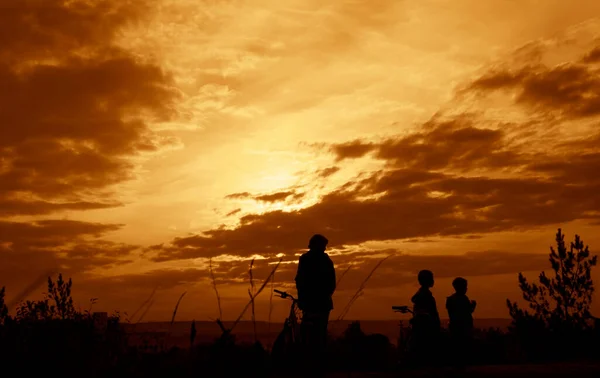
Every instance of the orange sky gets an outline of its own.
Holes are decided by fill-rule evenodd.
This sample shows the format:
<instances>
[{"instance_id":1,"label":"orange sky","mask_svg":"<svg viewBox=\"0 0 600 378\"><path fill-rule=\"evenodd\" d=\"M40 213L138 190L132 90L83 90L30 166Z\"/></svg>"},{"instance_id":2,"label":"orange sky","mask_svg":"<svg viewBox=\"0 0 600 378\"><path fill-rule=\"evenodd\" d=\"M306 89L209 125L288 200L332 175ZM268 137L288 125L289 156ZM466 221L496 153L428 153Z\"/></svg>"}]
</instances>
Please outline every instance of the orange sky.
<instances>
[{"instance_id":1,"label":"orange sky","mask_svg":"<svg viewBox=\"0 0 600 378\"><path fill-rule=\"evenodd\" d=\"M336 317L380 257L390 255L345 318L392 319L391 304L409 304L419 269L430 268L438 277L434 291L441 313L454 276L470 279L469 295L478 301L477 317L507 317L505 298L518 299L517 274L522 271L532 278L548 267L547 254L559 226L570 241L577 232L595 253L600 245L600 18L598 1L471 0L365 1L267 0L243 1L213 0L3 0L0 7L0 285L6 285L9 301L47 272L61 272L73 278L75 297L84 309L91 297L100 298L94 309L132 312L158 287L146 320L168 319L181 292L188 291L178 311L178 319L218 317L217 303L208 278L208 257L212 257L226 319L236 318L247 301L249 259L256 257L254 277L262 281L279 255L286 261L276 275L277 287L290 287L297 258L314 232L326 235L339 274L352 265L334 297ZM258 300L257 317L268 318L268 291ZM284 319L287 302L274 300L273 320Z\"/></svg>"}]
</instances>

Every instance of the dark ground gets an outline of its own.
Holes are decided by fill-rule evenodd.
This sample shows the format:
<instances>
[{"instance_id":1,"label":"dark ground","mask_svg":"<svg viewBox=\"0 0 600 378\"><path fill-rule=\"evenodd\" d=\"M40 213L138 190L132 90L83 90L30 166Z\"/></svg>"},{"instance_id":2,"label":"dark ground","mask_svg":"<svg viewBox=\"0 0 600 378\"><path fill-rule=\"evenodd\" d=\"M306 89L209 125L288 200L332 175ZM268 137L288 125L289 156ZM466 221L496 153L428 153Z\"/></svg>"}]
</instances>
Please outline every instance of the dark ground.
<instances>
[{"instance_id":1,"label":"dark ground","mask_svg":"<svg viewBox=\"0 0 600 378\"><path fill-rule=\"evenodd\" d=\"M545 378L564 377L590 378L595 377L600 377L600 363L593 363L580 362L576 363L560 363L533 365L534 364L519 365L479 366L470 367L460 373L449 368L444 368L413 371L405 371L382 373L343 372L333 373L326 376L329 378L365 378L369 377L378 378L404 377L409 378L450 377L483 377L498 378L502 377L519 378L541 377Z\"/></svg>"}]
</instances>

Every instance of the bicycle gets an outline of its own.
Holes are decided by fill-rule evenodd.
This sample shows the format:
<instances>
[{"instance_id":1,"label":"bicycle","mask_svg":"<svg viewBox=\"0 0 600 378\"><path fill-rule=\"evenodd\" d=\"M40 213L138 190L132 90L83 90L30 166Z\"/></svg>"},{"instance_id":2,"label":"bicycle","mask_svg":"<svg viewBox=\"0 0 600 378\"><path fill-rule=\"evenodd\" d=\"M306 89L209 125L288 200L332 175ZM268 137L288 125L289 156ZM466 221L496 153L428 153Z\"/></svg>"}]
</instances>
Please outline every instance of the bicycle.
<instances>
[{"instance_id":1,"label":"bicycle","mask_svg":"<svg viewBox=\"0 0 600 378\"><path fill-rule=\"evenodd\" d=\"M401 319L399 325L400 331L399 329L398 346L398 351L400 354L400 359L402 360L410 354L411 350L411 326L410 328L411 321L409 321L409 326L405 328ZM392 310L397 313L414 315L413 311L407 306L392 306Z\"/></svg>"},{"instance_id":2,"label":"bicycle","mask_svg":"<svg viewBox=\"0 0 600 378\"><path fill-rule=\"evenodd\" d=\"M290 294L286 292L278 290L274 290L278 297L291 300L290 312L284 323L283 328L275 340L271 351L271 355L275 363L285 364L294 357L298 357L298 352L300 348L301 338L301 333L299 321L300 316L300 311L298 307L298 302L296 298Z\"/></svg>"}]
</instances>

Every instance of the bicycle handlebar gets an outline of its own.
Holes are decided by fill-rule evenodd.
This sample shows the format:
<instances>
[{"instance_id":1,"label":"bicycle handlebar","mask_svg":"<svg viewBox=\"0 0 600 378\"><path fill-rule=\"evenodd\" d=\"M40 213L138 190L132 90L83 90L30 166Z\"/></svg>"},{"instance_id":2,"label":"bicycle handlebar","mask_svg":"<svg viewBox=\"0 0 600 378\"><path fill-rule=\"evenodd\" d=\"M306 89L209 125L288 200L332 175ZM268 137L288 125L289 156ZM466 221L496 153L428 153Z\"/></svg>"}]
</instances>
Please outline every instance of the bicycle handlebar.
<instances>
[{"instance_id":1,"label":"bicycle handlebar","mask_svg":"<svg viewBox=\"0 0 600 378\"><path fill-rule=\"evenodd\" d=\"M278 296L285 299L289 298L294 301L296 301L296 298L286 292L275 289L273 291L278 294L279 294Z\"/></svg>"},{"instance_id":2,"label":"bicycle handlebar","mask_svg":"<svg viewBox=\"0 0 600 378\"><path fill-rule=\"evenodd\" d=\"M395 312L399 312L404 314L407 313L411 313L412 315L413 311L407 306L392 306L392 310Z\"/></svg>"}]
</instances>

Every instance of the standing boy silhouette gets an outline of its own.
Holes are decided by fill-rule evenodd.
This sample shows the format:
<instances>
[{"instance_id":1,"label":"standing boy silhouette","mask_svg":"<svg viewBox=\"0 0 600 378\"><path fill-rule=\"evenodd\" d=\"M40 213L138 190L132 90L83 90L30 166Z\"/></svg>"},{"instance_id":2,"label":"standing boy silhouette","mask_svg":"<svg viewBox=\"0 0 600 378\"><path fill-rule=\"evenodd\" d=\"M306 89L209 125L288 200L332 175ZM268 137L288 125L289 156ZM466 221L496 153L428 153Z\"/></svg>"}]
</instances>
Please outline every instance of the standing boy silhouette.
<instances>
[{"instance_id":1,"label":"standing boy silhouette","mask_svg":"<svg viewBox=\"0 0 600 378\"><path fill-rule=\"evenodd\" d=\"M429 270L421 270L418 274L418 281L421 286L417 292L412 298L413 305L413 318L411 319L412 331L413 350L416 358L415 362L421 365L431 365L436 356L437 346L440 329L440 320L435 299L429 288L434 287L434 278L433 273Z\"/></svg>"},{"instance_id":2,"label":"standing boy silhouette","mask_svg":"<svg viewBox=\"0 0 600 378\"><path fill-rule=\"evenodd\" d=\"M468 359L470 352L470 348L473 326L473 319L472 315L476 306L476 302L469 299L466 294L468 283L466 279L459 277L453 280L452 284L456 292L446 299L446 307L449 317L449 328L452 345L453 357L454 364L458 367L464 367Z\"/></svg>"}]
</instances>

